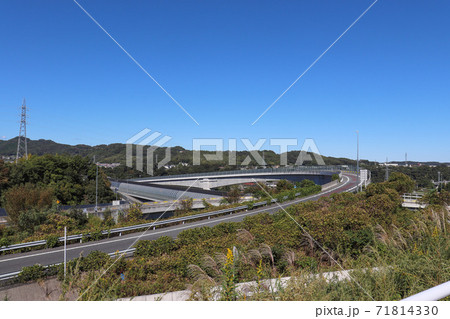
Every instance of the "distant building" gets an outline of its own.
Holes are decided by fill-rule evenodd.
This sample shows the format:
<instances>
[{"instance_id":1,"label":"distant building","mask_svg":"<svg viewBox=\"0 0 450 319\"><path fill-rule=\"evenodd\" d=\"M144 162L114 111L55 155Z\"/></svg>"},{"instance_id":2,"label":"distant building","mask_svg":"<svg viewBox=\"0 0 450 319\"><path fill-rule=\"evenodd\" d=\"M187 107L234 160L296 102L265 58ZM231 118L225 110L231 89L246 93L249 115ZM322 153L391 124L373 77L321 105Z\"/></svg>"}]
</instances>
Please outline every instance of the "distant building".
<instances>
[{"instance_id":1,"label":"distant building","mask_svg":"<svg viewBox=\"0 0 450 319\"><path fill-rule=\"evenodd\" d=\"M114 168L120 166L120 163L100 163L96 162L97 166L105 168Z\"/></svg>"},{"instance_id":2,"label":"distant building","mask_svg":"<svg viewBox=\"0 0 450 319\"><path fill-rule=\"evenodd\" d=\"M0 158L5 162L14 162L15 160L15 156L3 155Z\"/></svg>"},{"instance_id":3,"label":"distant building","mask_svg":"<svg viewBox=\"0 0 450 319\"><path fill-rule=\"evenodd\" d=\"M395 167L399 166L399 164L395 163L380 163L380 166L384 166Z\"/></svg>"}]
</instances>

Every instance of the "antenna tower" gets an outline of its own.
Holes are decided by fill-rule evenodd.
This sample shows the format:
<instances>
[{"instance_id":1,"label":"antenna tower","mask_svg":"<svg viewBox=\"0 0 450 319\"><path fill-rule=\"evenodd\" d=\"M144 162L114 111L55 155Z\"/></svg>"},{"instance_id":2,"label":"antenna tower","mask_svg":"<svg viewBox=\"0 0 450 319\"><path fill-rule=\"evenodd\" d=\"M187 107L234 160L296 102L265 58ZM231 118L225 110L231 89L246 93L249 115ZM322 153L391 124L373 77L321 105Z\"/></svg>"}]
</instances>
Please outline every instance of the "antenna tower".
<instances>
[{"instance_id":1,"label":"antenna tower","mask_svg":"<svg viewBox=\"0 0 450 319\"><path fill-rule=\"evenodd\" d=\"M26 131L27 117L26 112L27 110L25 98L24 97L23 102L21 109L21 117L19 133L18 140L16 158L16 164L19 159L23 157L28 158L27 143Z\"/></svg>"}]
</instances>

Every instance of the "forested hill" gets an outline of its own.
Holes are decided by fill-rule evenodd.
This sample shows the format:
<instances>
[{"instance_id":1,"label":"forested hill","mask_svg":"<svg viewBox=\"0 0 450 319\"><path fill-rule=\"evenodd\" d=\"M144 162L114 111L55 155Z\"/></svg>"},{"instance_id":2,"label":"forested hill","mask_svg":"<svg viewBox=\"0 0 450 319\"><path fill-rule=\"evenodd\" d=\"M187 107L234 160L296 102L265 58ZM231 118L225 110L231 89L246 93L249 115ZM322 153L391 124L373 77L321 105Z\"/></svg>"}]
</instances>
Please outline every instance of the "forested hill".
<instances>
[{"instance_id":1,"label":"forested hill","mask_svg":"<svg viewBox=\"0 0 450 319\"><path fill-rule=\"evenodd\" d=\"M92 146L82 144L78 145L70 145L57 143L51 140L33 140L27 139L28 149L28 153L33 155L56 154L79 155L85 157L92 157L95 155L98 161L110 163L115 162L125 164L126 145L120 143ZM171 148L172 158L171 163L175 164L181 162L192 163L192 151L183 148L179 146L176 146ZM17 145L17 137L6 141L0 141L0 156L15 156ZM328 165L354 165L355 161L350 159L329 157L323 156L324 161ZM279 164L279 155L272 151L264 151L265 160L270 165L275 165ZM287 157L290 164L295 163L300 151L289 151ZM241 151L237 153L237 163L242 162L250 153L246 151ZM228 152L225 152L221 165L226 165L228 161ZM159 158L163 158L165 147L157 150ZM316 164L314 161L304 164ZM204 152L208 154L213 152Z\"/></svg>"},{"instance_id":2,"label":"forested hill","mask_svg":"<svg viewBox=\"0 0 450 319\"><path fill-rule=\"evenodd\" d=\"M129 169L125 165L126 145L119 143L93 146L85 145L74 145L60 144L50 140L28 140L28 153L34 155L55 154L78 155L92 159L95 154L97 161L105 163L121 163L122 165L113 169L108 169L107 174L115 178L127 178L145 176L145 173ZM179 146L171 147L171 159L167 167L155 168L154 175L179 174L195 173L224 170L233 170L239 167L229 165L228 152L224 152L222 161L208 161L202 156L200 165L193 165L193 152ZM401 161L399 166L390 168L391 172L398 171L408 175L417 181L419 187L432 187L431 181L436 180L439 171L443 180L450 178L450 165L446 163L436 163L432 162L426 163L410 162L413 166L405 168ZM385 176L385 168L377 163L361 160L361 167L371 170L374 181L383 181ZM0 141L0 156L11 156L10 161L14 158L17 146L17 137L7 141ZM326 165L356 165L355 161L351 159L322 156ZM264 158L269 168L279 165L281 155L265 150ZM299 151L291 151L287 153L288 164L294 164L299 156ZM250 155L248 151L241 151L236 153L236 161L238 165L243 162L246 157ZM155 151L159 159L165 158L165 148L160 148ZM250 167L260 167L251 155ZM307 161L303 165L317 165L312 155L313 161ZM144 151L144 171L146 173L146 152ZM215 152L201 152L212 154Z\"/></svg>"},{"instance_id":3,"label":"forested hill","mask_svg":"<svg viewBox=\"0 0 450 319\"><path fill-rule=\"evenodd\" d=\"M57 143L51 140L43 140L45 139L33 140L27 139L28 153L33 155L56 154L79 155L85 157L92 157L96 155L99 161L112 162L125 162L125 145L118 143L108 145L102 144L104 145L91 146L82 144L76 145L70 145ZM17 137L6 141L0 140L0 156L15 156L17 147Z\"/></svg>"}]
</instances>

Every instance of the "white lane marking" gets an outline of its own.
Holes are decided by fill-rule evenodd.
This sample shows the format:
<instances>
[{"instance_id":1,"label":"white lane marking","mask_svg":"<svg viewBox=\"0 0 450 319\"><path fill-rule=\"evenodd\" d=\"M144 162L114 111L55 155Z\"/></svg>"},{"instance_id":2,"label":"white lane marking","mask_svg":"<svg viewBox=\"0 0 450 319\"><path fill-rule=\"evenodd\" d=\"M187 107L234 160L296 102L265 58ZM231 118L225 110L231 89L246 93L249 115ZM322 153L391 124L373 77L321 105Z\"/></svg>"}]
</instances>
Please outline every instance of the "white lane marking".
<instances>
[{"instance_id":1,"label":"white lane marking","mask_svg":"<svg viewBox=\"0 0 450 319\"><path fill-rule=\"evenodd\" d=\"M271 206L272 207L267 207L262 210L254 211L236 215L214 219L212 219L202 223L193 225L193 224L170 229L150 233L144 236L149 236L161 234L173 231L186 229L190 228L194 228L205 225L230 219L234 219L239 217L251 215L260 213L276 208ZM84 245L81 247L75 247L67 248L67 251L74 250L81 250L88 247L96 246L100 245L109 244L122 241L135 239L139 237L139 235L136 236L123 238L102 242L95 242L91 244ZM298 200L288 203L280 206L285 207L317 197L329 193L346 185L350 180L349 176L343 175L347 179L345 183L329 190L328 191L302 198ZM44 255L58 253L62 253L63 249L51 251L38 253L36 254L16 257L8 259L0 260L0 263L10 261L26 258L36 257Z\"/></svg>"}]
</instances>

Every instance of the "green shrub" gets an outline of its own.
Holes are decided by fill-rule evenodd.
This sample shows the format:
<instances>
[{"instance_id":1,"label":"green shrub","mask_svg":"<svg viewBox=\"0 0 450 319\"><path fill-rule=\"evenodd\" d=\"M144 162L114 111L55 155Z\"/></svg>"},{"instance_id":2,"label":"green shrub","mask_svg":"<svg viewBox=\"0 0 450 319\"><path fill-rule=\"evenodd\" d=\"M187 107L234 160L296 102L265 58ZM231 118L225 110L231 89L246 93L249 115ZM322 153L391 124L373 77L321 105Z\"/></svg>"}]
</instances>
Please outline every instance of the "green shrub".
<instances>
[{"instance_id":1,"label":"green shrub","mask_svg":"<svg viewBox=\"0 0 450 319\"><path fill-rule=\"evenodd\" d=\"M206 199L203 198L202 201L202 203L205 209L210 210L208 209L212 208L213 205L209 203Z\"/></svg>"},{"instance_id":2,"label":"green shrub","mask_svg":"<svg viewBox=\"0 0 450 319\"><path fill-rule=\"evenodd\" d=\"M102 239L103 235L101 230L96 230L92 232L91 231L90 236L91 240L96 241Z\"/></svg>"},{"instance_id":3,"label":"green shrub","mask_svg":"<svg viewBox=\"0 0 450 319\"><path fill-rule=\"evenodd\" d=\"M10 244L10 242L9 238L5 237L2 237L0 240L0 247L7 246L11 245Z\"/></svg>"},{"instance_id":4,"label":"green shrub","mask_svg":"<svg viewBox=\"0 0 450 319\"><path fill-rule=\"evenodd\" d=\"M81 260L81 265L80 267L82 271L97 270L98 270L105 266L111 259L108 254L100 251L92 251L85 257Z\"/></svg>"},{"instance_id":5,"label":"green shrub","mask_svg":"<svg viewBox=\"0 0 450 319\"><path fill-rule=\"evenodd\" d=\"M79 273L79 268L84 259L84 257L78 257L67 262L66 265L66 274L71 275L69 274ZM64 264L62 263L54 267L57 275L57 279L62 282L63 280L64 282Z\"/></svg>"},{"instance_id":6,"label":"green shrub","mask_svg":"<svg viewBox=\"0 0 450 319\"><path fill-rule=\"evenodd\" d=\"M206 226L199 228L197 228L187 229L181 232L178 236L178 242L182 245L189 245L197 243L201 241L212 237L213 235L212 229L209 227L204 227Z\"/></svg>"},{"instance_id":7,"label":"green shrub","mask_svg":"<svg viewBox=\"0 0 450 319\"><path fill-rule=\"evenodd\" d=\"M114 218L113 219L111 210L108 209L103 212L103 222L102 224L107 227L112 227L116 224Z\"/></svg>"},{"instance_id":8,"label":"green shrub","mask_svg":"<svg viewBox=\"0 0 450 319\"><path fill-rule=\"evenodd\" d=\"M369 228L363 228L365 229L353 230L349 230L343 231L348 239L346 243L344 243L344 252L351 254L353 256L360 254L366 246L373 244L374 236L372 230Z\"/></svg>"},{"instance_id":9,"label":"green shrub","mask_svg":"<svg viewBox=\"0 0 450 319\"><path fill-rule=\"evenodd\" d=\"M125 220L134 222L142 219L143 218L143 214L141 209L141 205L136 204L132 204L126 211L126 215Z\"/></svg>"},{"instance_id":10,"label":"green shrub","mask_svg":"<svg viewBox=\"0 0 450 319\"><path fill-rule=\"evenodd\" d=\"M287 196L288 196L288 200L294 200L295 198L295 194L298 193L294 190L292 191L290 191Z\"/></svg>"},{"instance_id":11,"label":"green shrub","mask_svg":"<svg viewBox=\"0 0 450 319\"><path fill-rule=\"evenodd\" d=\"M82 235L82 239L81 239L83 243L86 242L90 241L90 234L88 233L83 233Z\"/></svg>"},{"instance_id":12,"label":"green shrub","mask_svg":"<svg viewBox=\"0 0 450 319\"><path fill-rule=\"evenodd\" d=\"M59 236L55 235L49 235L46 240L46 244L47 248L52 248L56 247L59 243Z\"/></svg>"},{"instance_id":13,"label":"green shrub","mask_svg":"<svg viewBox=\"0 0 450 319\"><path fill-rule=\"evenodd\" d=\"M155 240L143 240L138 242L135 246L136 250L135 255L138 256L143 256L147 257L158 256L169 253L177 248L177 246L173 238L167 236L163 236Z\"/></svg>"},{"instance_id":14,"label":"green shrub","mask_svg":"<svg viewBox=\"0 0 450 319\"><path fill-rule=\"evenodd\" d=\"M239 226L237 223L233 223L232 222L228 223L223 223L216 225L213 227L212 228L212 232L217 236L219 236L225 234L230 234L235 233Z\"/></svg>"},{"instance_id":15,"label":"green shrub","mask_svg":"<svg viewBox=\"0 0 450 319\"><path fill-rule=\"evenodd\" d=\"M36 227L42 224L46 221L47 217L47 213L46 212L42 212L38 210L33 209L28 211L22 212L20 213L16 222L19 229L25 231L29 231L27 232L33 233L35 228Z\"/></svg>"},{"instance_id":16,"label":"green shrub","mask_svg":"<svg viewBox=\"0 0 450 319\"><path fill-rule=\"evenodd\" d=\"M88 222L88 218L84 212L79 209L71 209L66 215L74 220L75 220L79 227L81 227L85 226Z\"/></svg>"},{"instance_id":17,"label":"green shrub","mask_svg":"<svg viewBox=\"0 0 450 319\"><path fill-rule=\"evenodd\" d=\"M34 281L39 279L45 277L45 269L42 265L37 264L36 265L24 267L22 269L18 276L19 281L21 282L25 282Z\"/></svg>"},{"instance_id":18,"label":"green shrub","mask_svg":"<svg viewBox=\"0 0 450 319\"><path fill-rule=\"evenodd\" d=\"M295 261L295 265L300 268L309 271L315 272L317 269L318 263L316 259L312 257L306 256L304 256L299 259Z\"/></svg>"}]
</instances>

